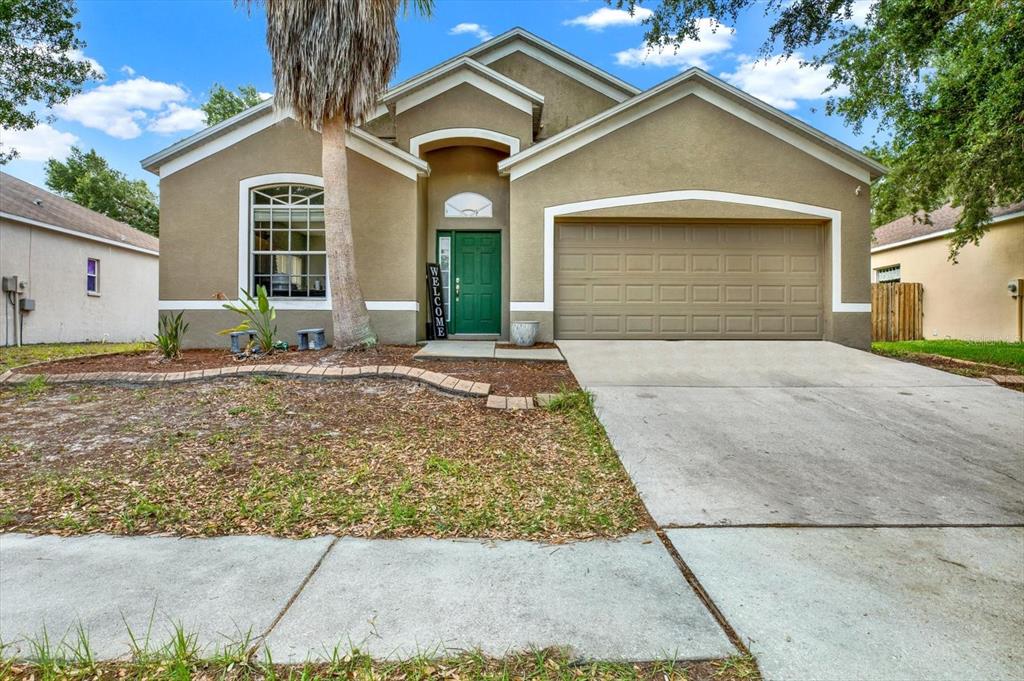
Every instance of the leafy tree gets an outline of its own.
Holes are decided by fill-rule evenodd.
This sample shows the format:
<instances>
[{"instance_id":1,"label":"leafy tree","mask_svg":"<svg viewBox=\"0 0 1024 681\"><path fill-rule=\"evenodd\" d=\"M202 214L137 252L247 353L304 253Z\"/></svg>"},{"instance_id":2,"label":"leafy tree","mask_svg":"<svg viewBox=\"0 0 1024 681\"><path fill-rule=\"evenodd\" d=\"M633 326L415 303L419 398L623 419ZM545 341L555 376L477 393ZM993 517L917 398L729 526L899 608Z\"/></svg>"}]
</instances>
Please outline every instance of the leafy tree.
<instances>
[{"instance_id":1,"label":"leafy tree","mask_svg":"<svg viewBox=\"0 0 1024 681\"><path fill-rule=\"evenodd\" d=\"M356 272L348 182L346 139L348 127L367 119L376 106L379 94L384 91L397 65L399 42L396 22L398 9L412 4L420 14L431 15L434 0L240 0L244 5L264 4L267 22L266 36L275 84L275 107L288 108L303 127L321 131L325 226L328 275L330 284L334 346L340 350L377 343Z\"/></svg>"},{"instance_id":2,"label":"leafy tree","mask_svg":"<svg viewBox=\"0 0 1024 681\"><path fill-rule=\"evenodd\" d=\"M76 57L85 44L75 35L80 25L73 21L76 10L74 0L0 0L0 128L10 130L29 130L39 123L38 113L24 108L31 103L38 103L47 108L64 102L79 91L86 80L97 76L90 64ZM16 149L0 147L0 165L17 156Z\"/></svg>"},{"instance_id":3,"label":"leafy tree","mask_svg":"<svg viewBox=\"0 0 1024 681\"><path fill-rule=\"evenodd\" d=\"M742 12L758 5L773 19L761 55L768 58L780 42L783 56L806 47L823 46L809 65L827 68L833 84L826 111L840 115L859 133L865 122L877 121L884 141L868 151L890 167L891 172L874 186L874 219L877 225L911 212L933 210L949 201L964 209L950 240L952 258L968 243L977 243L988 227L990 207L1024 200L1024 51L1024 4L1018 0L874 0L861 26L850 20L864 4L855 0L662 0L646 23L645 39L651 46L674 46L686 38L697 39L698 19L705 16L720 24L732 24ZM645 0L608 0L612 5L633 10Z\"/></svg>"},{"instance_id":4,"label":"leafy tree","mask_svg":"<svg viewBox=\"0 0 1024 681\"><path fill-rule=\"evenodd\" d=\"M67 159L62 162L51 158L46 165L46 185L55 192L79 204L155 236L159 236L159 210L156 197L143 180L130 180L121 172L110 167L106 160L97 154L95 150L84 152L74 146Z\"/></svg>"},{"instance_id":5,"label":"leafy tree","mask_svg":"<svg viewBox=\"0 0 1024 681\"><path fill-rule=\"evenodd\" d=\"M256 87L251 84L240 86L234 92L215 82L211 88L209 99L200 108L204 112L206 125L210 126L227 119L263 101Z\"/></svg>"}]
</instances>

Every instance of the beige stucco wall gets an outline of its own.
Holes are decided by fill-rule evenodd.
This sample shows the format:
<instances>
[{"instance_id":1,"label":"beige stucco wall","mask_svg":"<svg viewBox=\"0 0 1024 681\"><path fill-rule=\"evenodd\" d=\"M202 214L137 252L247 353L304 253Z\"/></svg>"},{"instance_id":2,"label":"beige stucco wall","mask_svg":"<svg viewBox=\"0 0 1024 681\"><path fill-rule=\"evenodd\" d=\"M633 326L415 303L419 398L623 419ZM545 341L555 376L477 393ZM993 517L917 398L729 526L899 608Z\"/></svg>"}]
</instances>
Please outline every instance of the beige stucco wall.
<instances>
[{"instance_id":1,"label":"beige stucco wall","mask_svg":"<svg viewBox=\"0 0 1024 681\"><path fill-rule=\"evenodd\" d=\"M543 299L543 208L583 200L665 191L693 189L714 190L794 201L837 210L842 212L842 271L843 303L868 303L870 299L869 260L869 188L863 182L692 95L671 104L511 182L511 300L516 301L538 301ZM870 343L870 313L831 313L830 288L826 288L826 339L864 348ZM721 204L716 211L713 206L696 206L703 218L756 217L760 211ZM688 201L678 205L658 204L645 213L651 217L691 217ZM518 313L513 318L539 318L544 324L543 335L551 338L550 314ZM779 214L764 212L764 217L779 218ZM825 272L826 282L831 280L831 272Z\"/></svg>"},{"instance_id":2,"label":"beige stucco wall","mask_svg":"<svg viewBox=\"0 0 1024 681\"><path fill-rule=\"evenodd\" d=\"M231 298L238 295L239 182L244 179L271 173L299 173L321 176L321 147L319 134L304 130L289 118L228 148L161 179L161 231L163 256L160 271L160 300L210 300L219 292ZM362 292L367 301L416 301L421 297L417 243L421 237L417 214L417 182L349 149L349 184L357 265ZM402 340L415 339L416 314L409 311L408 329L402 332ZM378 329L380 337L388 342L398 340ZM223 340L209 339L219 345Z\"/></svg>"},{"instance_id":3,"label":"beige stucco wall","mask_svg":"<svg viewBox=\"0 0 1024 681\"><path fill-rule=\"evenodd\" d=\"M425 133L442 129L466 127L481 128L510 135L519 139L521 148L525 150L533 141L533 116L510 105L467 83L463 83L427 101L396 115L397 145L408 152L410 138Z\"/></svg>"},{"instance_id":4,"label":"beige stucco wall","mask_svg":"<svg viewBox=\"0 0 1024 681\"><path fill-rule=\"evenodd\" d=\"M157 310L158 257L7 220L0 219L0 276L17 276L28 283L24 296L36 300L36 310L25 315L23 343L107 341L126 341L150 338L156 330ZM0 299L2 306L0 313L0 345L14 342L13 329L14 315L6 300ZM89 295L86 290L86 265L88 257L100 260L99 296Z\"/></svg>"},{"instance_id":5,"label":"beige stucco wall","mask_svg":"<svg viewBox=\"0 0 1024 681\"><path fill-rule=\"evenodd\" d=\"M514 52L488 65L494 70L544 95L544 103L538 140L550 137L573 125L617 104L616 101L545 64L521 52Z\"/></svg>"},{"instance_id":6,"label":"beige stucco wall","mask_svg":"<svg viewBox=\"0 0 1024 681\"><path fill-rule=\"evenodd\" d=\"M427 182L427 257L430 262L436 262L436 235L438 230L492 230L501 232L502 284L502 315L501 334L506 338L508 334L509 283L510 256L509 241L509 180L497 174L497 163L508 154L484 147L464 146L439 149L424 155L431 168L431 174ZM444 213L444 203L449 197L462 192L476 192L492 200L492 218L445 218Z\"/></svg>"},{"instance_id":7,"label":"beige stucco wall","mask_svg":"<svg viewBox=\"0 0 1024 681\"><path fill-rule=\"evenodd\" d=\"M923 327L926 338L1017 341L1017 301L1008 294L1007 283L1024 277L1024 217L993 225L977 246L967 245L960 253L956 264L949 261L949 241L944 238L932 239L874 253L871 257L871 269L899 264L901 272L901 281L923 283Z\"/></svg>"}]
</instances>

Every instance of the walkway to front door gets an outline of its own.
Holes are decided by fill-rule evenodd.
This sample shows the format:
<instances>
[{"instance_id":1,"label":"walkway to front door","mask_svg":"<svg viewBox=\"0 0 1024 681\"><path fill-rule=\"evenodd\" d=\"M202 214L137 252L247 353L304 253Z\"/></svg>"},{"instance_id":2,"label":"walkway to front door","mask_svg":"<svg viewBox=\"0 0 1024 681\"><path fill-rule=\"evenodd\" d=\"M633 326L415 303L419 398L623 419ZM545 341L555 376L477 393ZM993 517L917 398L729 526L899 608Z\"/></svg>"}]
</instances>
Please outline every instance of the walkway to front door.
<instances>
[{"instance_id":1,"label":"walkway to front door","mask_svg":"<svg viewBox=\"0 0 1024 681\"><path fill-rule=\"evenodd\" d=\"M449 334L500 334L501 327L501 233L496 231L454 231L452 235L452 256L453 270L450 274L452 307Z\"/></svg>"}]
</instances>

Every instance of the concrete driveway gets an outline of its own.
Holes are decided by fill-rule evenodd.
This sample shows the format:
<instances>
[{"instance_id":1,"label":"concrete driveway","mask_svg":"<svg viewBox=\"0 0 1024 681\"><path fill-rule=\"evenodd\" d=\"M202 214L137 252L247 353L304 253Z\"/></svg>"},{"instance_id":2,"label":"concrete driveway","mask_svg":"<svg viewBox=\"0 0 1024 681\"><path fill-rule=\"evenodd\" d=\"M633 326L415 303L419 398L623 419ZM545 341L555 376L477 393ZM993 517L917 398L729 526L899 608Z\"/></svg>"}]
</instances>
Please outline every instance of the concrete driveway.
<instances>
[{"instance_id":1,"label":"concrete driveway","mask_svg":"<svg viewBox=\"0 0 1024 681\"><path fill-rule=\"evenodd\" d=\"M990 384L824 342L635 342L563 341L558 343L581 384L595 394L598 415L654 518L730 625L752 649L767 679L1021 679L1024 662L1024 395Z\"/></svg>"}]
</instances>

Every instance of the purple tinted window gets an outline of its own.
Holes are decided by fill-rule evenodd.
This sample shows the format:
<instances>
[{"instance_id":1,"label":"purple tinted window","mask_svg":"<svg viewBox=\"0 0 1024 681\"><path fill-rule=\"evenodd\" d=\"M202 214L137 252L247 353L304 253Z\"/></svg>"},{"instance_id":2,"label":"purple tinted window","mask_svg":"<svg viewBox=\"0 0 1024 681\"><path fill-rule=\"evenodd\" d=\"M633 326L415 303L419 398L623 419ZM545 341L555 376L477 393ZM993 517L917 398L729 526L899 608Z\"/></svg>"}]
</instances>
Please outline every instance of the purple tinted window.
<instances>
[{"instance_id":1,"label":"purple tinted window","mask_svg":"<svg viewBox=\"0 0 1024 681\"><path fill-rule=\"evenodd\" d=\"M98 260L94 259L87 259L87 292L94 293L98 292Z\"/></svg>"}]
</instances>

